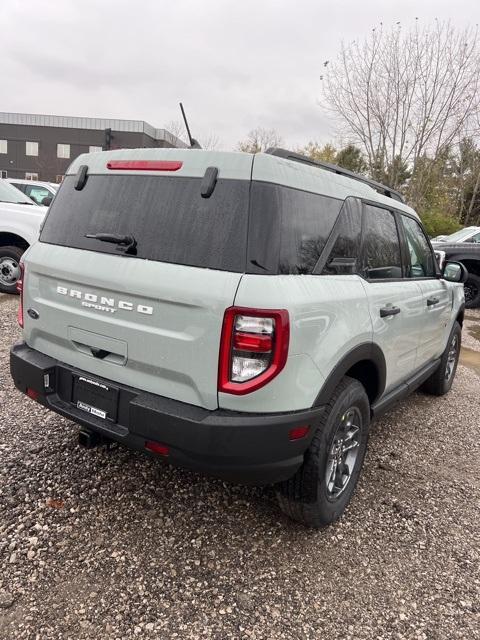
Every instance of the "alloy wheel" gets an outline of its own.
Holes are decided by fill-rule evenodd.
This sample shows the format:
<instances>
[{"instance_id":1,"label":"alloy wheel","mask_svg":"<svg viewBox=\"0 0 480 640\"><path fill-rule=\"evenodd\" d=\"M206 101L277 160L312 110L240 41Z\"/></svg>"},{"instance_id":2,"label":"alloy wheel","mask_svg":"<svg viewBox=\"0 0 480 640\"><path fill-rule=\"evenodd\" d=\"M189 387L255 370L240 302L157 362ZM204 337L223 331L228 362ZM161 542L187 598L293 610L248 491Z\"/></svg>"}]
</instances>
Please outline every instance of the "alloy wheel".
<instances>
[{"instance_id":1,"label":"alloy wheel","mask_svg":"<svg viewBox=\"0 0 480 640\"><path fill-rule=\"evenodd\" d=\"M362 420L359 410L355 407L350 407L341 417L340 423L335 431L329 451L327 461L325 476L327 495L330 500L335 500L341 495L347 486L352 476L359 450Z\"/></svg>"}]
</instances>

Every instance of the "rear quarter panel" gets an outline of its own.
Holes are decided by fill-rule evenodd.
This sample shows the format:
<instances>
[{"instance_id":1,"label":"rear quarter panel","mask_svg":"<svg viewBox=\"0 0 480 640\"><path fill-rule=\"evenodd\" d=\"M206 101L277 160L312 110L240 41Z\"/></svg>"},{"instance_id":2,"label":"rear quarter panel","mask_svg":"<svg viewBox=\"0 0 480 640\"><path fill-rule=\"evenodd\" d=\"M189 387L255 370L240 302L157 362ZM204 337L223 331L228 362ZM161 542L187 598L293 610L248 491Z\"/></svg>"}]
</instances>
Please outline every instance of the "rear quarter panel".
<instances>
[{"instance_id":1,"label":"rear quarter panel","mask_svg":"<svg viewBox=\"0 0 480 640\"><path fill-rule=\"evenodd\" d=\"M337 362L356 345L372 341L372 327L364 288L358 276L329 276L295 275L267 276L243 275L235 300L235 305L256 308L288 309L290 319L290 339L288 360L284 369L274 380L255 392L242 396L219 393L219 407L232 410L259 412L293 411L311 407L320 391L325 380Z\"/></svg>"}]
</instances>

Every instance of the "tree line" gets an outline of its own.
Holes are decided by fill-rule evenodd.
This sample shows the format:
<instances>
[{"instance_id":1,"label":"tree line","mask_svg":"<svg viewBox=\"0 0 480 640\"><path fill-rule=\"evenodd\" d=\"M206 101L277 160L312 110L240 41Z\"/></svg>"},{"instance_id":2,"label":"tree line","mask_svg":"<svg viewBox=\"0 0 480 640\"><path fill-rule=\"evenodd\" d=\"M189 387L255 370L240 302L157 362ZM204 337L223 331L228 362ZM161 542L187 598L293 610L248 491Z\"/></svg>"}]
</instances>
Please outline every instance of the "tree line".
<instances>
[{"instance_id":1,"label":"tree line","mask_svg":"<svg viewBox=\"0 0 480 640\"><path fill-rule=\"evenodd\" d=\"M402 192L408 203L418 211L431 235L451 232L461 226L480 225L480 51L477 27L457 30L449 23L436 22L421 28L417 19L412 28L405 30L400 23L387 30L380 23L366 38L342 45L337 59L323 63L321 108L337 123L337 142L322 144L313 141L295 150L312 158L335 164L370 177ZM258 152L272 146L280 146L284 143L277 131L259 128L251 131L246 140L238 144L238 150Z\"/></svg>"}]
</instances>

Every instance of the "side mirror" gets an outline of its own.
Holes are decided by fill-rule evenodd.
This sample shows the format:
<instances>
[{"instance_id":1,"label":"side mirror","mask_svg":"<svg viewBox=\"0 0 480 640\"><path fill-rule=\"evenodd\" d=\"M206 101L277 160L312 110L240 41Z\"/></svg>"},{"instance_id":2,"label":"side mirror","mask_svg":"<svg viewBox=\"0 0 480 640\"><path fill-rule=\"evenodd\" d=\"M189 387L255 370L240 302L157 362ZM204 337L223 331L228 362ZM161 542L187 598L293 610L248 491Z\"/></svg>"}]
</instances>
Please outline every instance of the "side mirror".
<instances>
[{"instance_id":1,"label":"side mirror","mask_svg":"<svg viewBox=\"0 0 480 640\"><path fill-rule=\"evenodd\" d=\"M446 281L461 283L465 283L468 278L468 272L464 265L458 262L446 262L443 269L442 276Z\"/></svg>"},{"instance_id":2,"label":"side mirror","mask_svg":"<svg viewBox=\"0 0 480 640\"><path fill-rule=\"evenodd\" d=\"M48 197L44 197L41 202L42 206L50 206L51 203L53 199L51 196L46 196Z\"/></svg>"},{"instance_id":3,"label":"side mirror","mask_svg":"<svg viewBox=\"0 0 480 640\"><path fill-rule=\"evenodd\" d=\"M443 269L446 259L446 255L445 251L439 250L434 250L434 252L439 268L443 275Z\"/></svg>"}]
</instances>

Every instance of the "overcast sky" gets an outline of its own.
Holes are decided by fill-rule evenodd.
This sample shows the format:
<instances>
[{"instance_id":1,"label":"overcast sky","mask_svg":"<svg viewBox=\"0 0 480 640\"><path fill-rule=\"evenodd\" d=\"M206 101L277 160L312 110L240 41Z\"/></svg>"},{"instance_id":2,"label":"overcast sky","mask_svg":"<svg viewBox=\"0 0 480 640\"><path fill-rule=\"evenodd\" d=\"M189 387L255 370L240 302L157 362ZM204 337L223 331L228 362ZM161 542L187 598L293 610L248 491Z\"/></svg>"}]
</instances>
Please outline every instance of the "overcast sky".
<instances>
[{"instance_id":1,"label":"overcast sky","mask_svg":"<svg viewBox=\"0 0 480 640\"><path fill-rule=\"evenodd\" d=\"M318 105L321 89L322 63L337 56L341 40L349 41L364 36L382 20L385 27L400 20L407 29L417 16L422 24L437 19L449 19L460 27L480 21L479 0L257 0L141 0L136 2L121 0L3 0L0 15L1 111L147 120L157 128L179 118L178 101L184 101L194 137L200 138L216 133L223 148L231 148L254 127L276 128L290 147L312 140L327 141L336 134L330 118Z\"/></svg>"}]
</instances>

